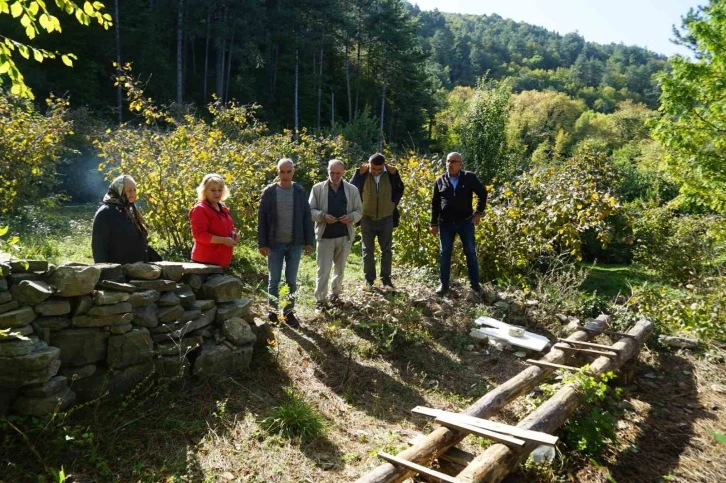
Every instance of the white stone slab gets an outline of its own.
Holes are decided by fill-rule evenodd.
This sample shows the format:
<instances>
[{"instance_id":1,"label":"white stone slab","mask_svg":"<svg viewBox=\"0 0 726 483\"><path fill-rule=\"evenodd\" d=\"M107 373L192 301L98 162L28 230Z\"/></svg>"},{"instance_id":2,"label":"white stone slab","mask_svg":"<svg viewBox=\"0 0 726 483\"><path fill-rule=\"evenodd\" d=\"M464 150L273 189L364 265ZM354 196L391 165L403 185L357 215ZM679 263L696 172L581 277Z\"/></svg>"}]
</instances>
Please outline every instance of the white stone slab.
<instances>
[{"instance_id":1,"label":"white stone slab","mask_svg":"<svg viewBox=\"0 0 726 483\"><path fill-rule=\"evenodd\" d=\"M540 352L551 342L547 337L524 330L526 331L522 337L516 337L509 335L508 331L510 327L519 327L485 316L483 316L476 319L475 324L480 325L489 326L477 329L473 329L470 334L472 337L479 338L474 335L475 330L488 337L499 339L513 345Z\"/></svg>"}]
</instances>

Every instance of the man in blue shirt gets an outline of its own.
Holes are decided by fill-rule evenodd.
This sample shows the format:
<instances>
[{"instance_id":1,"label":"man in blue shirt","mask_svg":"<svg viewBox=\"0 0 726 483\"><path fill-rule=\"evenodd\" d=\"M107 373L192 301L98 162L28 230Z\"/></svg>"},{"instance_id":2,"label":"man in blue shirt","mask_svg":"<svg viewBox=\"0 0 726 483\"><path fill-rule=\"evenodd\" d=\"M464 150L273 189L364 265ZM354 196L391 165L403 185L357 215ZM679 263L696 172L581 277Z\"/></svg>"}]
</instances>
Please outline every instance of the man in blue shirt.
<instances>
[{"instance_id":1,"label":"man in blue shirt","mask_svg":"<svg viewBox=\"0 0 726 483\"><path fill-rule=\"evenodd\" d=\"M475 174L469 171L462 170L463 165L461 153L453 152L448 154L446 163L447 172L437 178L433 188L432 199L431 233L435 236L439 236L440 244L440 285L436 291L437 295L443 296L449 291L451 259L454 241L457 233L461 239L467 263L467 270L472 290L479 294L481 290L475 240L475 227L482 218L487 196L486 190ZM474 193L477 197L476 210L472 207Z\"/></svg>"}]
</instances>

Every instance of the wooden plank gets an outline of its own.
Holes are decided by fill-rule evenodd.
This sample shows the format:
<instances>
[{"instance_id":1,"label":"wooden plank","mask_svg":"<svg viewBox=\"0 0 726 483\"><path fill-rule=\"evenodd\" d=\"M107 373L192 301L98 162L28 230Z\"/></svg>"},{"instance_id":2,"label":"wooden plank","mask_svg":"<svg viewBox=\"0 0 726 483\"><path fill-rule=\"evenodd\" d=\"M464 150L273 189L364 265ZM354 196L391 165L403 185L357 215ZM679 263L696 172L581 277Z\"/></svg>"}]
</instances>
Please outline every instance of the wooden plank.
<instances>
[{"instance_id":1,"label":"wooden plank","mask_svg":"<svg viewBox=\"0 0 726 483\"><path fill-rule=\"evenodd\" d=\"M465 467L467 465L475 458L473 454L455 447L450 448L444 453L437 458L440 460L445 460ZM412 446L420 443L427 439L425 435L420 433L408 441L408 444Z\"/></svg>"},{"instance_id":2,"label":"wooden plank","mask_svg":"<svg viewBox=\"0 0 726 483\"><path fill-rule=\"evenodd\" d=\"M483 327L475 330L489 337L503 340L510 344L514 345L538 352L542 351L551 341L546 337L526 331L524 335L520 337L512 336L508 334L508 327L501 327L497 328L493 327Z\"/></svg>"},{"instance_id":3,"label":"wooden plank","mask_svg":"<svg viewBox=\"0 0 726 483\"><path fill-rule=\"evenodd\" d=\"M587 342L568 339L562 338L558 338L558 342L562 342L566 343L571 344L598 349L603 349L619 353L622 352L622 349L606 345Z\"/></svg>"},{"instance_id":4,"label":"wooden plank","mask_svg":"<svg viewBox=\"0 0 726 483\"><path fill-rule=\"evenodd\" d=\"M582 326L577 326L578 329L594 333L610 335L621 337L635 338L637 336L631 335L633 334L612 331L605 329L595 329Z\"/></svg>"},{"instance_id":5,"label":"wooden plank","mask_svg":"<svg viewBox=\"0 0 726 483\"><path fill-rule=\"evenodd\" d=\"M569 346L565 344L556 344L552 347L562 350L592 355L610 357L617 357L619 353L613 352L609 352L597 350L590 349L586 349L581 347L575 347Z\"/></svg>"},{"instance_id":6,"label":"wooden plank","mask_svg":"<svg viewBox=\"0 0 726 483\"><path fill-rule=\"evenodd\" d=\"M447 427L463 431L495 441L504 444L518 446L524 446L525 440L516 438L505 434L489 430L476 426L462 422L462 421L450 416L440 416L435 419L435 422Z\"/></svg>"},{"instance_id":7,"label":"wooden plank","mask_svg":"<svg viewBox=\"0 0 726 483\"><path fill-rule=\"evenodd\" d=\"M534 431L525 430L502 423L495 422L490 420L474 417L463 414L449 412L421 406L418 406L412 410L413 413L435 418L446 417L450 417L457 421L499 433L513 436L528 441L532 441L543 444L554 445L558 442L558 437L545 433Z\"/></svg>"},{"instance_id":8,"label":"wooden plank","mask_svg":"<svg viewBox=\"0 0 726 483\"><path fill-rule=\"evenodd\" d=\"M586 372L582 368L564 365L545 362L531 359L527 359L526 362L530 364L543 367L547 367L566 370L578 372Z\"/></svg>"},{"instance_id":9,"label":"wooden plank","mask_svg":"<svg viewBox=\"0 0 726 483\"><path fill-rule=\"evenodd\" d=\"M430 477L449 483L461 483L461 481L451 476L426 467L417 464L412 462L389 454L384 452L379 452L378 457L387 461L407 468Z\"/></svg>"}]
</instances>

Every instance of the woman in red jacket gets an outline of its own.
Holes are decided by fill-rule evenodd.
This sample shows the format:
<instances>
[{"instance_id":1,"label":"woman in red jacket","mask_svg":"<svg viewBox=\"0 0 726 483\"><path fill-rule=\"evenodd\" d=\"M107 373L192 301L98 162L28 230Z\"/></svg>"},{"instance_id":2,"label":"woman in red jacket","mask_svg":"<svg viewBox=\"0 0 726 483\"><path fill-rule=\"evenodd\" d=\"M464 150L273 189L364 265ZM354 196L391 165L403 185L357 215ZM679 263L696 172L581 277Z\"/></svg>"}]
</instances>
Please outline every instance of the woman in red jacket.
<instances>
[{"instance_id":1,"label":"woman in red jacket","mask_svg":"<svg viewBox=\"0 0 726 483\"><path fill-rule=\"evenodd\" d=\"M227 207L221 202L229 197L229 191L222 177L217 174L206 174L197 189L198 201L189 213L190 222L194 243L191 255L192 260L196 262L219 265L226 268L230 263L232 258L233 247L240 239L240 235L236 232L231 215Z\"/></svg>"}]
</instances>

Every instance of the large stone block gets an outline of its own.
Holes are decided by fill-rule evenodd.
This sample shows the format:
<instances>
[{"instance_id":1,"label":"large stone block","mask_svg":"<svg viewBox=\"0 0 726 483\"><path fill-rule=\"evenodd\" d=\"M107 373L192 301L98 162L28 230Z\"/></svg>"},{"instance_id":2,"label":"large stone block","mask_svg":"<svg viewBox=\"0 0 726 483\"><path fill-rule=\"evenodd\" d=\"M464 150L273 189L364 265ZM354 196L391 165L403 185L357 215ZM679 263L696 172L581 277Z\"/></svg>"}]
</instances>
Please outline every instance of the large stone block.
<instances>
[{"instance_id":1,"label":"large stone block","mask_svg":"<svg viewBox=\"0 0 726 483\"><path fill-rule=\"evenodd\" d=\"M201 315L202 313L200 309L196 309L185 310L180 320L180 321L185 322L192 321L198 319Z\"/></svg>"},{"instance_id":2,"label":"large stone block","mask_svg":"<svg viewBox=\"0 0 726 483\"><path fill-rule=\"evenodd\" d=\"M158 300L157 305L164 307L168 307L173 306L180 305L180 300L174 291L169 291L162 294Z\"/></svg>"},{"instance_id":3,"label":"large stone block","mask_svg":"<svg viewBox=\"0 0 726 483\"><path fill-rule=\"evenodd\" d=\"M11 273L8 277L9 285L12 286L17 285L23 281L39 281L43 279L45 272L30 272L26 273Z\"/></svg>"},{"instance_id":4,"label":"large stone block","mask_svg":"<svg viewBox=\"0 0 726 483\"><path fill-rule=\"evenodd\" d=\"M56 316L54 317L40 317L34 320L32 323L33 328L38 332L46 329L51 330L60 330L68 328L71 326L71 319L67 316Z\"/></svg>"},{"instance_id":5,"label":"large stone block","mask_svg":"<svg viewBox=\"0 0 726 483\"><path fill-rule=\"evenodd\" d=\"M36 304L42 302L52 296L54 292L53 288L45 282L39 281L31 281L25 280L12 287L12 294L13 298L22 304Z\"/></svg>"},{"instance_id":6,"label":"large stone block","mask_svg":"<svg viewBox=\"0 0 726 483\"><path fill-rule=\"evenodd\" d=\"M68 380L65 376L59 375L53 377L44 383L40 384L35 384L23 387L20 392L24 396L41 398L51 396L59 393L68 389Z\"/></svg>"},{"instance_id":7,"label":"large stone block","mask_svg":"<svg viewBox=\"0 0 726 483\"><path fill-rule=\"evenodd\" d=\"M19 303L15 300L11 300L11 301L4 303L0 303L0 314L2 314L9 311L17 309L19 307Z\"/></svg>"},{"instance_id":8,"label":"large stone block","mask_svg":"<svg viewBox=\"0 0 726 483\"><path fill-rule=\"evenodd\" d=\"M36 397L20 396L15 402L13 406L14 411L22 415L37 416L41 416L50 414L67 409L76 399L76 394L69 389L67 389L57 394L44 397Z\"/></svg>"},{"instance_id":9,"label":"large stone block","mask_svg":"<svg viewBox=\"0 0 726 483\"><path fill-rule=\"evenodd\" d=\"M215 304L214 300L195 300L194 304L194 308L197 308L201 310L201 311L205 311L210 309L215 306Z\"/></svg>"},{"instance_id":10,"label":"large stone block","mask_svg":"<svg viewBox=\"0 0 726 483\"><path fill-rule=\"evenodd\" d=\"M155 354L162 356L173 356L184 357L188 353L202 345L203 341L203 336L189 336L175 342L160 343L155 346Z\"/></svg>"},{"instance_id":11,"label":"large stone block","mask_svg":"<svg viewBox=\"0 0 726 483\"><path fill-rule=\"evenodd\" d=\"M60 350L55 347L49 347L45 346L30 353L22 356L6 358L0 356L0 386L16 388L32 384L44 383L56 374L60 366Z\"/></svg>"},{"instance_id":12,"label":"large stone block","mask_svg":"<svg viewBox=\"0 0 726 483\"><path fill-rule=\"evenodd\" d=\"M215 265L204 264L198 263L183 263L184 273L187 274L208 275L211 274L223 274L223 268L219 266Z\"/></svg>"},{"instance_id":13,"label":"large stone block","mask_svg":"<svg viewBox=\"0 0 726 483\"><path fill-rule=\"evenodd\" d=\"M159 310L157 304L153 304L145 306L133 308L134 314L134 324L138 326L149 327L156 327L159 323Z\"/></svg>"},{"instance_id":14,"label":"large stone block","mask_svg":"<svg viewBox=\"0 0 726 483\"><path fill-rule=\"evenodd\" d=\"M276 340L273 328L269 321L256 318L250 326L253 332L256 336L255 348L261 348L270 345Z\"/></svg>"},{"instance_id":15,"label":"large stone block","mask_svg":"<svg viewBox=\"0 0 726 483\"><path fill-rule=\"evenodd\" d=\"M133 308L130 303L126 302L122 302L111 305L98 305L91 308L88 313L89 316L106 316L133 312Z\"/></svg>"},{"instance_id":16,"label":"large stone block","mask_svg":"<svg viewBox=\"0 0 726 483\"><path fill-rule=\"evenodd\" d=\"M159 262L153 262L153 264L160 267L162 271L161 273L161 277L168 280L177 281L181 280L184 274L184 264L176 262L161 261Z\"/></svg>"},{"instance_id":17,"label":"large stone block","mask_svg":"<svg viewBox=\"0 0 726 483\"><path fill-rule=\"evenodd\" d=\"M127 292L116 292L108 290L95 290L92 295L93 295L93 303L96 305L112 305L128 301L131 295Z\"/></svg>"},{"instance_id":18,"label":"large stone block","mask_svg":"<svg viewBox=\"0 0 726 483\"><path fill-rule=\"evenodd\" d=\"M130 323L126 323L121 325L117 325L109 327L109 330L112 335L114 334L118 335L120 334L124 334L133 330L134 326Z\"/></svg>"},{"instance_id":19,"label":"large stone block","mask_svg":"<svg viewBox=\"0 0 726 483\"><path fill-rule=\"evenodd\" d=\"M216 323L220 324L226 320L233 317L239 317L244 318L250 314L251 312L252 301L248 299L238 299L231 302L217 305Z\"/></svg>"},{"instance_id":20,"label":"large stone block","mask_svg":"<svg viewBox=\"0 0 726 483\"><path fill-rule=\"evenodd\" d=\"M188 274L183 277L184 282L196 293L200 290L204 282L205 278L203 276L196 274Z\"/></svg>"},{"instance_id":21,"label":"large stone block","mask_svg":"<svg viewBox=\"0 0 726 483\"><path fill-rule=\"evenodd\" d=\"M242 294L243 285L240 279L233 276L225 275L221 275L209 278L203 286L201 291L205 298L213 299L218 303L230 302L240 298Z\"/></svg>"},{"instance_id":22,"label":"large stone block","mask_svg":"<svg viewBox=\"0 0 726 483\"><path fill-rule=\"evenodd\" d=\"M8 284L6 279L2 276L0 276L0 291L7 291L8 289Z\"/></svg>"},{"instance_id":23,"label":"large stone block","mask_svg":"<svg viewBox=\"0 0 726 483\"><path fill-rule=\"evenodd\" d=\"M155 335L164 335L167 337L154 337L153 339L156 343L160 340L179 339L192 332L208 326L215 320L216 308L213 309L206 312L196 319L191 321L182 321L171 324L165 324L151 329L150 332Z\"/></svg>"},{"instance_id":24,"label":"large stone block","mask_svg":"<svg viewBox=\"0 0 726 483\"><path fill-rule=\"evenodd\" d=\"M186 357L172 356L166 356L154 359L154 365L157 376L161 378L173 378L189 376L191 364Z\"/></svg>"},{"instance_id":25,"label":"large stone block","mask_svg":"<svg viewBox=\"0 0 726 483\"><path fill-rule=\"evenodd\" d=\"M43 272L47 271L49 266L48 261L42 260L20 260L18 261L13 261L9 263L12 272L17 273L39 272Z\"/></svg>"},{"instance_id":26,"label":"large stone block","mask_svg":"<svg viewBox=\"0 0 726 483\"><path fill-rule=\"evenodd\" d=\"M164 307L159 310L159 318L160 322L164 323L168 323L180 320L184 313L184 310L181 306L177 305L176 306Z\"/></svg>"},{"instance_id":27,"label":"large stone block","mask_svg":"<svg viewBox=\"0 0 726 483\"><path fill-rule=\"evenodd\" d=\"M6 304L13 300L11 291L3 291L5 292L0 292L0 304Z\"/></svg>"},{"instance_id":28,"label":"large stone block","mask_svg":"<svg viewBox=\"0 0 726 483\"><path fill-rule=\"evenodd\" d=\"M123 267L121 264L111 263L97 263L97 264L92 265L100 270L100 280L108 280L117 281L123 278Z\"/></svg>"},{"instance_id":29,"label":"large stone block","mask_svg":"<svg viewBox=\"0 0 726 483\"><path fill-rule=\"evenodd\" d=\"M111 336L108 341L108 346L107 363L109 367L123 367L141 363L151 359L153 344L149 333L146 328L136 328L124 334Z\"/></svg>"},{"instance_id":30,"label":"large stone block","mask_svg":"<svg viewBox=\"0 0 726 483\"><path fill-rule=\"evenodd\" d=\"M10 274L11 268L9 262L5 261L4 262L0 262L0 277L5 277L9 275Z\"/></svg>"},{"instance_id":31,"label":"large stone block","mask_svg":"<svg viewBox=\"0 0 726 483\"><path fill-rule=\"evenodd\" d=\"M103 327L126 324L132 322L135 314L131 313L115 314L104 316L96 316L86 315L76 316L72 318L72 325L81 328L88 328Z\"/></svg>"},{"instance_id":32,"label":"large stone block","mask_svg":"<svg viewBox=\"0 0 726 483\"><path fill-rule=\"evenodd\" d=\"M176 282L171 281L169 280L158 279L154 280L130 280L129 284L134 286L139 290L154 290L162 292L173 290L176 288Z\"/></svg>"},{"instance_id":33,"label":"large stone block","mask_svg":"<svg viewBox=\"0 0 726 483\"><path fill-rule=\"evenodd\" d=\"M94 364L89 364L84 366L78 367L66 366L62 367L60 371L62 375L73 381L84 379L89 377L95 373L98 367Z\"/></svg>"},{"instance_id":34,"label":"large stone block","mask_svg":"<svg viewBox=\"0 0 726 483\"><path fill-rule=\"evenodd\" d=\"M139 263L127 264L123 266L124 275L128 278L132 279L153 280L160 278L162 271L162 269L158 266L146 263L138 262Z\"/></svg>"},{"instance_id":35,"label":"large stone block","mask_svg":"<svg viewBox=\"0 0 726 483\"><path fill-rule=\"evenodd\" d=\"M25 306L18 309L0 314L0 329L14 329L28 324L34 320L37 316L32 307Z\"/></svg>"},{"instance_id":36,"label":"large stone block","mask_svg":"<svg viewBox=\"0 0 726 483\"><path fill-rule=\"evenodd\" d=\"M34 305L34 309L37 314L44 316L56 316L68 314L71 312L71 305L69 299L59 299L53 298Z\"/></svg>"},{"instance_id":37,"label":"large stone block","mask_svg":"<svg viewBox=\"0 0 726 483\"><path fill-rule=\"evenodd\" d=\"M91 293L96 284L99 280L100 274L100 270L92 266L85 267L61 266L53 273L49 279L49 283L57 289L57 295L65 297L77 296Z\"/></svg>"},{"instance_id":38,"label":"large stone block","mask_svg":"<svg viewBox=\"0 0 726 483\"><path fill-rule=\"evenodd\" d=\"M33 336L25 340L14 338L10 340L6 340L6 338L0 338L0 357L16 357L28 354L37 346L38 338Z\"/></svg>"},{"instance_id":39,"label":"large stone block","mask_svg":"<svg viewBox=\"0 0 726 483\"><path fill-rule=\"evenodd\" d=\"M225 345L216 345L212 342L205 342L202 347L201 353L196 359L193 366L193 374L204 377L214 377L237 374L245 372L248 368L252 358L253 348L249 346L231 349Z\"/></svg>"},{"instance_id":40,"label":"large stone block","mask_svg":"<svg viewBox=\"0 0 726 483\"><path fill-rule=\"evenodd\" d=\"M102 280L98 282L97 287L98 289L102 289L114 291L119 291L123 292L132 293L136 291L136 286L126 283L109 280Z\"/></svg>"},{"instance_id":41,"label":"large stone block","mask_svg":"<svg viewBox=\"0 0 726 483\"><path fill-rule=\"evenodd\" d=\"M147 306L155 303L159 300L160 296L160 292L153 290L142 290L134 293L130 295L128 301L134 308L139 307Z\"/></svg>"},{"instance_id":42,"label":"large stone block","mask_svg":"<svg viewBox=\"0 0 726 483\"><path fill-rule=\"evenodd\" d=\"M93 305L92 297L88 295L81 296L73 298L72 311L73 316L79 315L83 315L87 313Z\"/></svg>"},{"instance_id":43,"label":"large stone block","mask_svg":"<svg viewBox=\"0 0 726 483\"><path fill-rule=\"evenodd\" d=\"M88 328L86 329L71 329L54 332L51 335L50 344L60 349L60 360L64 365L83 366L100 361L105 360L107 355L107 346L110 333L96 329Z\"/></svg>"},{"instance_id":44,"label":"large stone block","mask_svg":"<svg viewBox=\"0 0 726 483\"><path fill-rule=\"evenodd\" d=\"M86 402L100 397L108 392L108 397L112 400L121 398L130 392L152 374L154 367L153 361L148 361L141 364L121 368L102 370L97 370L92 376L75 382L72 387L76 393L78 402Z\"/></svg>"},{"instance_id":45,"label":"large stone block","mask_svg":"<svg viewBox=\"0 0 726 483\"><path fill-rule=\"evenodd\" d=\"M247 322L241 318L235 317L224 321L222 328L222 332L226 339L236 346L243 346L253 344L256 342L257 338Z\"/></svg>"}]
</instances>

